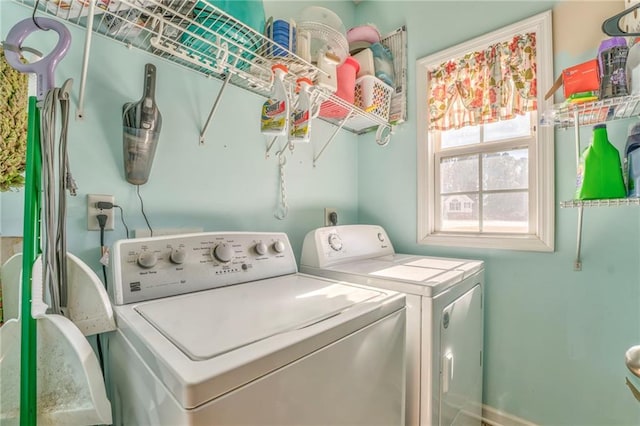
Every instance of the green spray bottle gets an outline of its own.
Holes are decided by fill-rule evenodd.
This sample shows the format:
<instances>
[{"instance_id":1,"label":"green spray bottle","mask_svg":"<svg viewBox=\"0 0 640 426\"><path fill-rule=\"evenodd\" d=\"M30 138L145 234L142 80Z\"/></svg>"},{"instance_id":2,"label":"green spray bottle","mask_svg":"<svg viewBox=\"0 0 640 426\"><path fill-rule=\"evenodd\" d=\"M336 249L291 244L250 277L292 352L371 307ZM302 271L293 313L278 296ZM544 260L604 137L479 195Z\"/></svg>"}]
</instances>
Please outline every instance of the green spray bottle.
<instances>
[{"instance_id":1,"label":"green spray bottle","mask_svg":"<svg viewBox=\"0 0 640 426\"><path fill-rule=\"evenodd\" d=\"M584 200L595 199L625 198L626 194L619 152L609 141L605 124L599 124L593 127L593 135L591 143L584 151L581 156L577 176L575 198Z\"/></svg>"}]
</instances>

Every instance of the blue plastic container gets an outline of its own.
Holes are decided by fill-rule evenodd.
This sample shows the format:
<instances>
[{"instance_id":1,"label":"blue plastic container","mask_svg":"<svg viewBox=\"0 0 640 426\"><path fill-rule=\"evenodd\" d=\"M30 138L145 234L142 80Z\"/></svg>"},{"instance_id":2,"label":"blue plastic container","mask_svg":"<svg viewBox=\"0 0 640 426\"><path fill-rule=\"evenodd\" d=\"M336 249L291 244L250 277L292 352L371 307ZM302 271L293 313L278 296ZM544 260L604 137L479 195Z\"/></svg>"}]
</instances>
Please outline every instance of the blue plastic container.
<instances>
[{"instance_id":1,"label":"blue plastic container","mask_svg":"<svg viewBox=\"0 0 640 426\"><path fill-rule=\"evenodd\" d=\"M221 10L243 24L250 27L262 35L265 25L265 14L262 0L209 0L197 2L194 9L195 15L195 20L199 22L213 19L211 14L218 14L212 6Z\"/></svg>"},{"instance_id":2,"label":"blue plastic container","mask_svg":"<svg viewBox=\"0 0 640 426\"><path fill-rule=\"evenodd\" d=\"M194 8L195 20L197 24L189 25L181 37L181 42L187 47L193 49L192 53L200 53L202 59L212 61L215 65L219 52L213 45L218 42L228 40L232 42L228 47L229 52L233 54L228 56L227 63L232 64L238 69L245 70L249 68L250 64L261 44L261 39L259 35L247 29L249 27L259 34L263 33L265 22L264 8L262 1L229 0L225 1L215 0L198 1ZM213 6L224 12L217 11ZM237 59L239 57L247 60ZM207 41L200 40L199 37Z\"/></svg>"},{"instance_id":3,"label":"blue plastic container","mask_svg":"<svg viewBox=\"0 0 640 426\"><path fill-rule=\"evenodd\" d=\"M288 56L289 52L296 52L296 32L295 27L292 22L280 19L271 21L271 17L267 22L266 27L266 35L277 44L283 47L283 49L275 47L269 52L271 56L280 57Z\"/></svg>"},{"instance_id":4,"label":"blue plastic container","mask_svg":"<svg viewBox=\"0 0 640 426\"><path fill-rule=\"evenodd\" d=\"M371 50L373 55L375 72L375 76L391 87L395 88L395 76L393 58L391 51L385 46L380 43L374 43L369 47Z\"/></svg>"},{"instance_id":5,"label":"blue plastic container","mask_svg":"<svg viewBox=\"0 0 640 426\"><path fill-rule=\"evenodd\" d=\"M640 197L640 123L637 123L630 128L624 152L624 164L623 169L625 174L627 186L627 197Z\"/></svg>"}]
</instances>

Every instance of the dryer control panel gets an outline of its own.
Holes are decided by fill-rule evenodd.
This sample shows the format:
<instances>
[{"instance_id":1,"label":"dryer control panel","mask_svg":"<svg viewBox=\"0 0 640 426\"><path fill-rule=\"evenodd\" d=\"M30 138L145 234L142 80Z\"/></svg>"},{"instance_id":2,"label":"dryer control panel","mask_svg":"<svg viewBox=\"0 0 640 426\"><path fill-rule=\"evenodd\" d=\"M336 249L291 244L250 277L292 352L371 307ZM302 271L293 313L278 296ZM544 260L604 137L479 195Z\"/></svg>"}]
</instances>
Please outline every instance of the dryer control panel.
<instances>
[{"instance_id":1,"label":"dryer control panel","mask_svg":"<svg viewBox=\"0 0 640 426\"><path fill-rule=\"evenodd\" d=\"M395 253L386 231L381 226L373 225L343 225L319 228L308 233L304 240L301 258L301 265L323 268L337 263L359 259L390 255Z\"/></svg>"},{"instance_id":2,"label":"dryer control panel","mask_svg":"<svg viewBox=\"0 0 640 426\"><path fill-rule=\"evenodd\" d=\"M111 283L110 291L114 304L119 305L171 296L289 274L297 273L295 258L286 234L282 233L249 233L243 232L231 233L214 232L172 236L167 236L122 240L115 242L112 251Z\"/></svg>"}]
</instances>

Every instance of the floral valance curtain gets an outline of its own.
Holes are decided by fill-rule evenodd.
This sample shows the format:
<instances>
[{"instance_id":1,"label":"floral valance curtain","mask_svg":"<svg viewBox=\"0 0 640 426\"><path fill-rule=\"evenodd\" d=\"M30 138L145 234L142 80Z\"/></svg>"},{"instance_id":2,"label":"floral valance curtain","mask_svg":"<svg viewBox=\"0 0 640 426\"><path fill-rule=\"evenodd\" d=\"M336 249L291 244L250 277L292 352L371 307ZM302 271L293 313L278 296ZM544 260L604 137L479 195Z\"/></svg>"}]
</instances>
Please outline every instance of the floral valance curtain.
<instances>
[{"instance_id":1,"label":"floral valance curtain","mask_svg":"<svg viewBox=\"0 0 640 426\"><path fill-rule=\"evenodd\" d=\"M446 130L510 119L536 109L537 86L536 81L536 42L535 33L529 33L516 36L511 40L492 45L484 50L470 53L459 59L446 62L429 71L429 81L430 93L428 98L429 126L430 130Z\"/></svg>"}]
</instances>

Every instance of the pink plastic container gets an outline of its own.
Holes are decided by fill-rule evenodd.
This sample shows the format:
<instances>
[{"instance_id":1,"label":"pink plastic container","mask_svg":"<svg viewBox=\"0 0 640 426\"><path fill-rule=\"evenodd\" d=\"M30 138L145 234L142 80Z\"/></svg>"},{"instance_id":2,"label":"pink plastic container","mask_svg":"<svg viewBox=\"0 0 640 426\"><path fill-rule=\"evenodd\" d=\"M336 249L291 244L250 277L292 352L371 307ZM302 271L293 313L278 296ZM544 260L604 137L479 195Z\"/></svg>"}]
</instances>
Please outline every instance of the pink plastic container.
<instances>
[{"instance_id":1,"label":"pink plastic container","mask_svg":"<svg viewBox=\"0 0 640 426\"><path fill-rule=\"evenodd\" d=\"M344 63L337 67L337 89L334 95L353 105L355 98L355 86L356 76L359 70L360 66L357 60L350 56L348 56ZM319 116L329 118L344 118L350 110L330 100L322 103Z\"/></svg>"}]
</instances>

